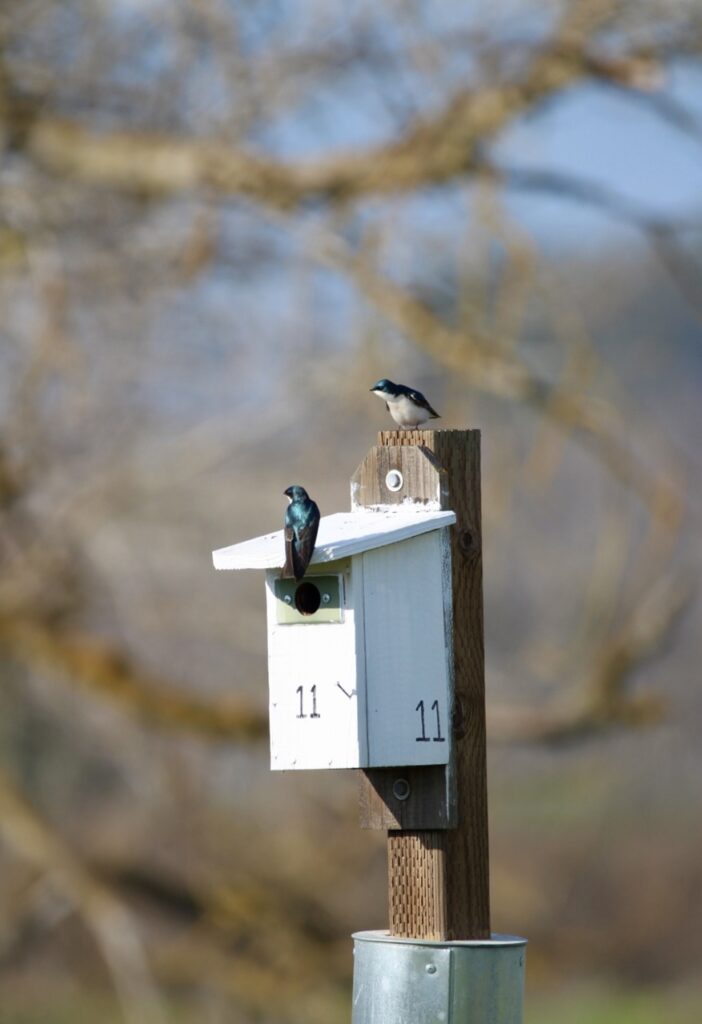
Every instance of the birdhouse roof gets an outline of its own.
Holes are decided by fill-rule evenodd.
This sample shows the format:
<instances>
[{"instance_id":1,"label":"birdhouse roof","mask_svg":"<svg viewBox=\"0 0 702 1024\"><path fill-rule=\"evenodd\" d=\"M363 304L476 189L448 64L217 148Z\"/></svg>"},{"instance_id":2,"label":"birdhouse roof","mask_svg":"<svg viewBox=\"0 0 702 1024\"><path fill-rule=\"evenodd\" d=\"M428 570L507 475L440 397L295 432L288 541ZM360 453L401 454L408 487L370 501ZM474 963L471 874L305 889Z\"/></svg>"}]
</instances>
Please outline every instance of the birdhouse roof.
<instances>
[{"instance_id":1,"label":"birdhouse roof","mask_svg":"<svg viewBox=\"0 0 702 1024\"><path fill-rule=\"evenodd\" d=\"M411 538L456 523L455 512L430 510L420 507L401 507L394 508L365 509L333 514L321 518L312 564L329 562ZM265 569L281 567L284 561L284 532L280 530L213 551L213 562L216 569Z\"/></svg>"}]
</instances>

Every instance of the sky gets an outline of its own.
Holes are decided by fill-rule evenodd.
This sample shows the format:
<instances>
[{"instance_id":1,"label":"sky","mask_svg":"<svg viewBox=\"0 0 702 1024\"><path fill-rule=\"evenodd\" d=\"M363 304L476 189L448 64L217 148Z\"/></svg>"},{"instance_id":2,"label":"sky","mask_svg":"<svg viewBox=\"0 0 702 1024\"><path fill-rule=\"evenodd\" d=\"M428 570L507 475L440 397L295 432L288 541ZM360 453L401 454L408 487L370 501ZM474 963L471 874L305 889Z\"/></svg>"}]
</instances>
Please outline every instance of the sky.
<instances>
[{"instance_id":1,"label":"sky","mask_svg":"<svg viewBox=\"0 0 702 1024\"><path fill-rule=\"evenodd\" d=\"M548 169L611 189L631 201L655 219L668 219L702 226L702 71L690 64L680 63L672 69L663 95L674 100L693 116L697 126L696 136L664 121L644 103L625 91L594 84L575 89L531 120L517 125L500 141L496 151L503 166ZM561 200L531 197L511 200L532 231L540 235L558 234L565 244L579 245L584 233L590 243L602 243L613 228L610 216L569 201L567 217L563 215Z\"/></svg>"}]
</instances>

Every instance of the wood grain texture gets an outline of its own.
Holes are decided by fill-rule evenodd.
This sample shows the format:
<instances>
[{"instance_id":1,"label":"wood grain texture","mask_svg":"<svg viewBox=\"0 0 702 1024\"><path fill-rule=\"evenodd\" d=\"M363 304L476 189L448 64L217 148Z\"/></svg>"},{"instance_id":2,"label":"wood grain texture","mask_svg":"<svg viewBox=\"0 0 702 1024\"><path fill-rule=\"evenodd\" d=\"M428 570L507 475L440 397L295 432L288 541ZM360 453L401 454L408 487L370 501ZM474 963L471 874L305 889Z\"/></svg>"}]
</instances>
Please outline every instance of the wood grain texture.
<instances>
[{"instance_id":1,"label":"wood grain texture","mask_svg":"<svg viewBox=\"0 0 702 1024\"><path fill-rule=\"evenodd\" d=\"M415 829L446 829L456 824L450 813L455 801L449 799L446 765L427 765L396 768L369 768L359 773L359 815L361 828L390 830ZM394 786L399 780L403 780L409 785L409 794L406 799L397 799Z\"/></svg>"},{"instance_id":2,"label":"wood grain texture","mask_svg":"<svg viewBox=\"0 0 702 1024\"><path fill-rule=\"evenodd\" d=\"M392 935L404 937L419 937L426 940L444 940L447 934L446 867L445 832L428 830L388 833L388 874L389 890L392 894L390 905L390 931Z\"/></svg>"},{"instance_id":3,"label":"wood grain texture","mask_svg":"<svg viewBox=\"0 0 702 1024\"><path fill-rule=\"evenodd\" d=\"M453 830L422 833L401 831L389 834L390 878L390 918L392 934L427 939L440 929L442 938L454 940L490 937L488 814L487 799L480 471L480 432L476 430L458 431L381 431L378 443L392 447L410 445L430 451L447 474L446 506L456 512L457 524L451 528L453 603L454 709L453 713L454 765L456 779L458 826ZM412 917L407 908L407 893L425 894L429 886L439 886L431 898L422 894L422 905ZM402 865L424 876L404 879L400 869ZM419 857L417 847L423 843L432 856ZM427 908L433 908L434 921L427 921Z\"/></svg>"},{"instance_id":4,"label":"wood grain texture","mask_svg":"<svg viewBox=\"0 0 702 1024\"><path fill-rule=\"evenodd\" d=\"M430 450L419 447L408 448L403 445L390 446L376 446L369 451L351 479L351 490L352 508L369 507L401 504L407 500L438 509L448 509L447 498L447 476ZM402 472L403 486L398 490L390 490L386 483L387 476L393 470Z\"/></svg>"}]
</instances>

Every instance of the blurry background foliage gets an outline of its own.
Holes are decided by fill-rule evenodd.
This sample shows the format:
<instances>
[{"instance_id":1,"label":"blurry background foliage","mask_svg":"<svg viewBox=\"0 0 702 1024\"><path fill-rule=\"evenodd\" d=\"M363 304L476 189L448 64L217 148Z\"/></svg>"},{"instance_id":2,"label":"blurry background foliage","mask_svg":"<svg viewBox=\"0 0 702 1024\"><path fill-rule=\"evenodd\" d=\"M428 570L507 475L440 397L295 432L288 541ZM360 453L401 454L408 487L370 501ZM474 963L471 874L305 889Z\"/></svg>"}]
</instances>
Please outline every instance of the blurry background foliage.
<instances>
[{"instance_id":1,"label":"blurry background foliage","mask_svg":"<svg viewBox=\"0 0 702 1024\"><path fill-rule=\"evenodd\" d=\"M352 773L268 774L263 586L257 574L215 574L209 550L280 526L286 485L303 482L327 513L348 508L348 478L389 418L367 388L381 375L419 385L443 414L439 426L483 428L486 607L494 927L529 936L527 1021L690 1023L702 1020L698 970L702 951L700 607L698 602L702 351L702 8L697 0L502 0L482 5L445 1L25 0L0 5L0 705L0 1019L3 1023L336 1022L350 1017L351 930L385 926L385 836L359 832Z\"/></svg>"}]
</instances>

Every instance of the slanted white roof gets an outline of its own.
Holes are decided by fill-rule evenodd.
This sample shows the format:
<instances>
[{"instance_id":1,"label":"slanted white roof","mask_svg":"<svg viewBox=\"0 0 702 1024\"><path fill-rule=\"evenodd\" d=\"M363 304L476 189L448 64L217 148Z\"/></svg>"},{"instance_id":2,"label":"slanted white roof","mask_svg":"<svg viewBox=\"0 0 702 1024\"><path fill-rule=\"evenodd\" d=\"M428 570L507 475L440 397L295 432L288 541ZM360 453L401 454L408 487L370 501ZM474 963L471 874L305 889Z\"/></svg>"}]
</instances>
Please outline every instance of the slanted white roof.
<instances>
[{"instance_id":1,"label":"slanted white roof","mask_svg":"<svg viewBox=\"0 0 702 1024\"><path fill-rule=\"evenodd\" d=\"M415 506L400 506L396 508L366 509L334 514L321 518L312 563L325 563L403 540L453 524L456 520L455 512L430 510ZM280 530L212 552L215 569L264 569L280 567L284 562L284 531Z\"/></svg>"}]
</instances>

